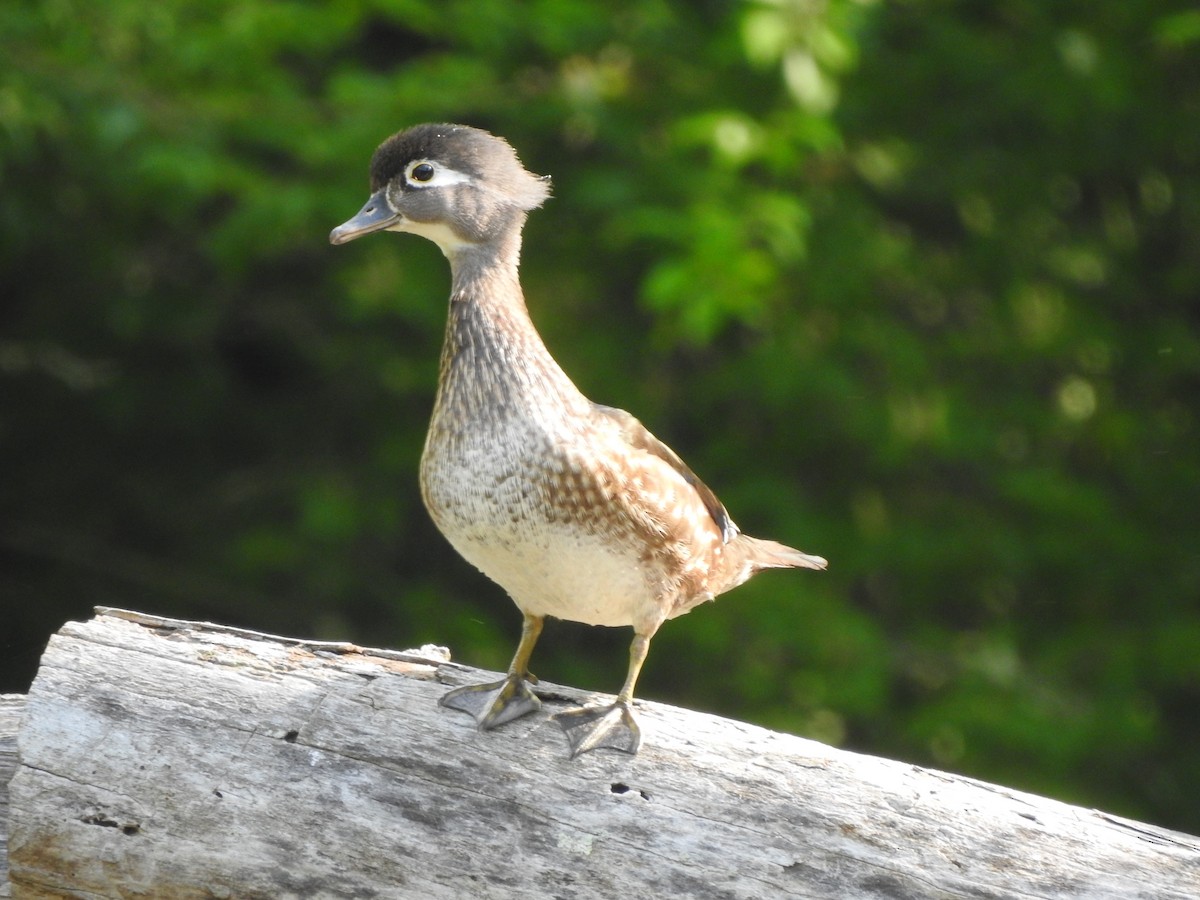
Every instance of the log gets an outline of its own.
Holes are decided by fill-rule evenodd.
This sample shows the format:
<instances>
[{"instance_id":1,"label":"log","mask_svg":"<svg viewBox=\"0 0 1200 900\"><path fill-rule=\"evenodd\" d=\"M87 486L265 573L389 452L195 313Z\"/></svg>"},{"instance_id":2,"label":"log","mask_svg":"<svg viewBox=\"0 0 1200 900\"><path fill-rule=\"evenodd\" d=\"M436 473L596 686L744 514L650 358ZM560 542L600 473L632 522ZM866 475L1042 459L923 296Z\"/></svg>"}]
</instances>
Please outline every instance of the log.
<instances>
[{"instance_id":1,"label":"log","mask_svg":"<svg viewBox=\"0 0 1200 900\"><path fill-rule=\"evenodd\" d=\"M16 750L16 740L19 722L25 703L24 695L0 694L0 898L7 898L11 896L8 875L7 848L8 800L8 785L15 771L17 759Z\"/></svg>"},{"instance_id":2,"label":"log","mask_svg":"<svg viewBox=\"0 0 1200 900\"><path fill-rule=\"evenodd\" d=\"M19 762L10 786L9 860L14 898L165 898L722 898L1194 898L1200 895L1200 839L955 775L848 752L745 724L650 702L637 704L645 742L637 758L601 750L570 761L563 735L546 714L597 697L544 682L538 687L546 709L493 732L478 733L469 717L436 705L446 687L496 676L452 663L438 647L399 652L289 639L102 608L88 623L69 623L51 640L30 693L19 737Z\"/></svg>"}]
</instances>

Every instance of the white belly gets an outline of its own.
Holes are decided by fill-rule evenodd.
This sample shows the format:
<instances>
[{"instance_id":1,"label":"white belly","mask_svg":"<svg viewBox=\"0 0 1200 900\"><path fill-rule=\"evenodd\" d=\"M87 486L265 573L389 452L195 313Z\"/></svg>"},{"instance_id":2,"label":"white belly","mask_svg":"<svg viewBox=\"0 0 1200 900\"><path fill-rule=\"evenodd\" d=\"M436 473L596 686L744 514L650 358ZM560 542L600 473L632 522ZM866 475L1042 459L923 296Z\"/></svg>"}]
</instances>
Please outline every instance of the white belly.
<instances>
[{"instance_id":1,"label":"white belly","mask_svg":"<svg viewBox=\"0 0 1200 900\"><path fill-rule=\"evenodd\" d=\"M595 625L616 626L632 625L647 618L658 618L646 584L632 557L623 557L602 546L594 536L547 528L539 534L512 535L502 539L481 540L454 536L450 541L465 558L505 589L522 611L533 615L548 616Z\"/></svg>"}]
</instances>

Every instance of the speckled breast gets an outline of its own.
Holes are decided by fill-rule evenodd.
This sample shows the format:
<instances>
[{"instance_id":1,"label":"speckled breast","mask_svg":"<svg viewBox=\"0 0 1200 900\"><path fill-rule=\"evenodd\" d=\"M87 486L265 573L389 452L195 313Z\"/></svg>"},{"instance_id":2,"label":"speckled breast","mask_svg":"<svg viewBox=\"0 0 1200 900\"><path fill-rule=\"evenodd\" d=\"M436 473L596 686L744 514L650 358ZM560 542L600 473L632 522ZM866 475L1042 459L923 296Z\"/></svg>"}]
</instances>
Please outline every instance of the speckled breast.
<instances>
[{"instance_id":1,"label":"speckled breast","mask_svg":"<svg viewBox=\"0 0 1200 900\"><path fill-rule=\"evenodd\" d=\"M548 430L533 423L506 422L503 427L469 432L448 428L434 417L421 465L422 496L433 520L458 553L505 589L522 611L599 625L629 625L661 617L653 571L620 510L609 503L616 481L602 461L586 471L582 465L583 446L576 435Z\"/></svg>"}]
</instances>

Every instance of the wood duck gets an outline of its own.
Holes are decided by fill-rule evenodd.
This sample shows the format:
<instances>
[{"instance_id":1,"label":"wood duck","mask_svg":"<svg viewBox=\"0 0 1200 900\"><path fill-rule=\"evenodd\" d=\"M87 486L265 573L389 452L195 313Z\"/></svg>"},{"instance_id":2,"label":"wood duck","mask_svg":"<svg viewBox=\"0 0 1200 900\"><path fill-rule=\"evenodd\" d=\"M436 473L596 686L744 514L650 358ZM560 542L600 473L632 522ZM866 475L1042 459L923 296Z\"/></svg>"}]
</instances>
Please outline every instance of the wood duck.
<instances>
[{"instance_id":1,"label":"wood duck","mask_svg":"<svg viewBox=\"0 0 1200 900\"><path fill-rule=\"evenodd\" d=\"M507 141L478 129L454 124L424 124L391 136L375 152L370 165L370 197L358 214L332 231L330 241L338 245L376 231L408 232L434 241L449 261L452 283L436 398L420 465L421 496L436 526L463 557L506 590L524 616L521 639L505 679L499 682L461 687L446 694L440 704L473 715L482 730L497 727L540 708L528 662L547 616L596 625L634 627L627 677L613 705L565 711L553 717L564 728L573 756L602 747L636 753L642 740L631 710L634 688L652 637L666 619L677 617L771 567L826 568L825 559L740 533L721 503L676 454L625 411L592 402L581 393L548 352L528 313L517 274L526 214L549 198L549 179L528 173Z\"/></svg>"}]
</instances>

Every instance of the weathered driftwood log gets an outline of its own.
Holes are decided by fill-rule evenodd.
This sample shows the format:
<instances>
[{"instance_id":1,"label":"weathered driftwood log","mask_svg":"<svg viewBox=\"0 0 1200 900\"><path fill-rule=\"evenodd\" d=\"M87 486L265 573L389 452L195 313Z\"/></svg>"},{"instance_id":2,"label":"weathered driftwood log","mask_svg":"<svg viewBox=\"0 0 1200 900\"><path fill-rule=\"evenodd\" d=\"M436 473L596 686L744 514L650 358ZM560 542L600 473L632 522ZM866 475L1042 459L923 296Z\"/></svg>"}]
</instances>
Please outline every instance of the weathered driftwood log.
<instances>
[{"instance_id":1,"label":"weathered driftwood log","mask_svg":"<svg viewBox=\"0 0 1200 900\"><path fill-rule=\"evenodd\" d=\"M1193 898L1200 896L1200 839L911 765L847 753L803 739L654 703L639 703L645 745L637 758L601 751L570 761L559 728L544 715L585 695L543 684L547 710L491 733L477 733L468 717L436 706L444 687L484 676L446 661L435 648L399 653L285 639L104 609L92 622L66 625L47 647L19 735L19 763L10 787L9 847L13 897L522 898L1038 897Z\"/></svg>"},{"instance_id":2,"label":"weathered driftwood log","mask_svg":"<svg viewBox=\"0 0 1200 900\"><path fill-rule=\"evenodd\" d=\"M9 885L7 858L8 786L16 767L16 739L19 721L25 702L24 696L0 694L0 898L6 898L11 896Z\"/></svg>"}]
</instances>

